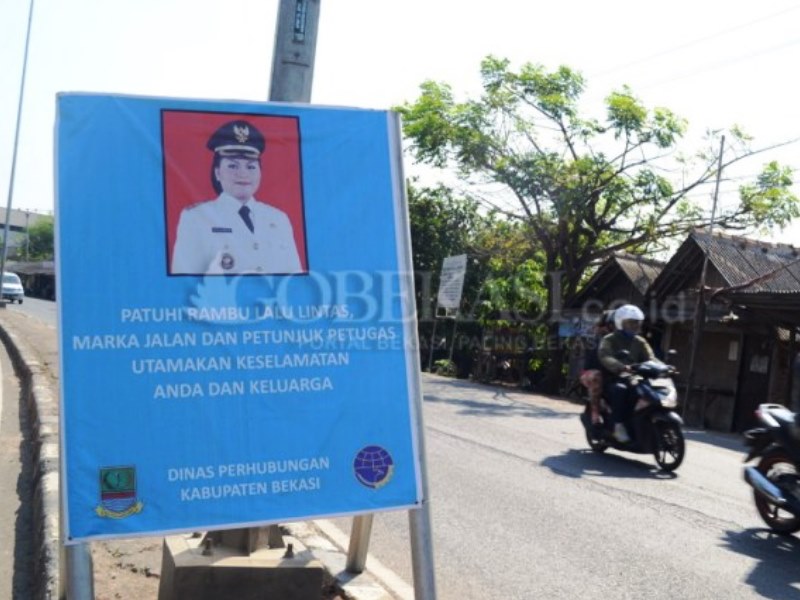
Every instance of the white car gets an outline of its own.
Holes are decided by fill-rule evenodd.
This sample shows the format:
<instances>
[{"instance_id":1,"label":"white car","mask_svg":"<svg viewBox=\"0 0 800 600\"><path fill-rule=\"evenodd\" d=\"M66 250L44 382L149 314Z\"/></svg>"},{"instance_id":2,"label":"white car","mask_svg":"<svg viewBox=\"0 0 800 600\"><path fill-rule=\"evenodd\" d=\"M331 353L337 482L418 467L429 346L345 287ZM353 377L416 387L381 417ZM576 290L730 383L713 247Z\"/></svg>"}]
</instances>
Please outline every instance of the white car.
<instances>
[{"instance_id":1,"label":"white car","mask_svg":"<svg viewBox=\"0 0 800 600\"><path fill-rule=\"evenodd\" d=\"M24 290L20 278L16 273L4 272L2 279L2 299L9 299L12 303L16 301L21 304L24 298Z\"/></svg>"}]
</instances>

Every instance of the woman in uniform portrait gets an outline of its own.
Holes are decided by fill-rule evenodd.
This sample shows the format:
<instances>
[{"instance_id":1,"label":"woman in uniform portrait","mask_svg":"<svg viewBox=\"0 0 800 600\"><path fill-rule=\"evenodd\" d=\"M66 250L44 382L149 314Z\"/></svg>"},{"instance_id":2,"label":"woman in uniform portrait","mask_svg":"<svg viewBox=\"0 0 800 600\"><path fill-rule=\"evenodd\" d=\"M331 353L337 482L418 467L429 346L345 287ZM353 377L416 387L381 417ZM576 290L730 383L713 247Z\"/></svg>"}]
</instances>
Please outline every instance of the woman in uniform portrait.
<instances>
[{"instance_id":1,"label":"woman in uniform portrait","mask_svg":"<svg viewBox=\"0 0 800 600\"><path fill-rule=\"evenodd\" d=\"M218 198L187 206L180 213L172 256L170 274L219 275L250 274L290 274L303 272L290 219L283 211L255 198L262 176L261 156L265 148L265 138L259 130L246 120L235 120L218 127L205 145L213 154L211 170L211 182Z\"/></svg>"}]
</instances>

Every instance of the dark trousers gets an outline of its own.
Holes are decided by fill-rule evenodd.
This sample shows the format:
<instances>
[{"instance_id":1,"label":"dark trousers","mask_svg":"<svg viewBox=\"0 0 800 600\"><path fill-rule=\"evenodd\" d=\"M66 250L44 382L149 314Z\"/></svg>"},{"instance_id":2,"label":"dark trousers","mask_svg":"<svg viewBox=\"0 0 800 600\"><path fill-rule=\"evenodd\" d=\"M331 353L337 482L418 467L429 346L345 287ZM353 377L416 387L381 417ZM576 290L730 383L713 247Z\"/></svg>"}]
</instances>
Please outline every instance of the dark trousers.
<instances>
[{"instance_id":1,"label":"dark trousers","mask_svg":"<svg viewBox=\"0 0 800 600\"><path fill-rule=\"evenodd\" d=\"M606 395L611 406L612 420L615 423L621 423L625 421L630 414L633 404L635 392L631 386L627 384L624 380L617 379L608 383L606 390Z\"/></svg>"}]
</instances>

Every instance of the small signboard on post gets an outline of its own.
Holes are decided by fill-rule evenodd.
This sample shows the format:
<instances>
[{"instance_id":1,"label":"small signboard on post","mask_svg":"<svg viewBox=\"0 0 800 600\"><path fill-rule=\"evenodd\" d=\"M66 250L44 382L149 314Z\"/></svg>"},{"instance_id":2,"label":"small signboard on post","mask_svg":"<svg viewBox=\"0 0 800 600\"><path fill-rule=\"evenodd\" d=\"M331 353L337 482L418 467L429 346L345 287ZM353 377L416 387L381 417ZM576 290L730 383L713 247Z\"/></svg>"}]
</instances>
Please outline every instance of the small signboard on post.
<instances>
[{"instance_id":1,"label":"small signboard on post","mask_svg":"<svg viewBox=\"0 0 800 600\"><path fill-rule=\"evenodd\" d=\"M437 303L438 307L457 310L460 305L463 289L467 260L467 254L449 256L444 259L441 271L439 288L437 298Z\"/></svg>"},{"instance_id":2,"label":"small signboard on post","mask_svg":"<svg viewBox=\"0 0 800 600\"><path fill-rule=\"evenodd\" d=\"M408 220L403 189L398 118L391 112L266 103L242 103L64 93L57 98L57 269L61 361L62 467L66 544L95 539L256 526L291 520L419 507L423 500L419 421L421 403Z\"/></svg>"},{"instance_id":3,"label":"small signboard on post","mask_svg":"<svg viewBox=\"0 0 800 600\"><path fill-rule=\"evenodd\" d=\"M445 312L445 317L450 317L454 319L453 338L448 356L452 362L455 340L456 324L455 320L457 316L461 301L466 270L467 258L466 254L446 257L443 261L440 277L436 308L434 312L434 320L432 329L428 360L428 371L432 373L434 349L436 342L436 321L438 317L439 308L443 308Z\"/></svg>"}]
</instances>

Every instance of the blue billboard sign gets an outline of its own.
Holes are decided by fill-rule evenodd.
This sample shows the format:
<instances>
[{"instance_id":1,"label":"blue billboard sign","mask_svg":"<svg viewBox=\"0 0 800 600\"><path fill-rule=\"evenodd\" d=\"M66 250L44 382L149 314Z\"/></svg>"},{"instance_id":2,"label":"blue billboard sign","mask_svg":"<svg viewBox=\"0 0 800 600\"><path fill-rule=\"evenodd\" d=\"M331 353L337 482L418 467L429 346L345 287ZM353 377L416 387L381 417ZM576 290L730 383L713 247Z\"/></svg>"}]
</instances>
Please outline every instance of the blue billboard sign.
<instances>
[{"instance_id":1,"label":"blue billboard sign","mask_svg":"<svg viewBox=\"0 0 800 600\"><path fill-rule=\"evenodd\" d=\"M416 507L422 502L417 429L420 393L407 216L403 191L397 120L391 112L267 103L241 103L64 93L58 97L56 169L57 272L61 361L62 474L67 543L103 538L250 526L300 519Z\"/></svg>"}]
</instances>

